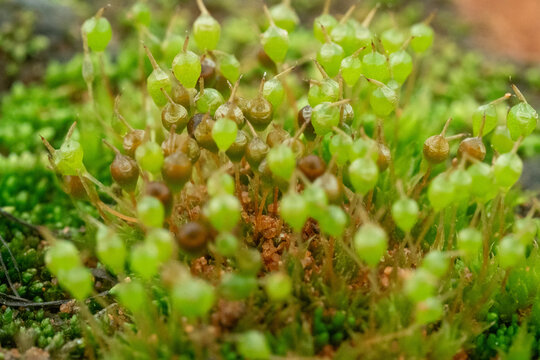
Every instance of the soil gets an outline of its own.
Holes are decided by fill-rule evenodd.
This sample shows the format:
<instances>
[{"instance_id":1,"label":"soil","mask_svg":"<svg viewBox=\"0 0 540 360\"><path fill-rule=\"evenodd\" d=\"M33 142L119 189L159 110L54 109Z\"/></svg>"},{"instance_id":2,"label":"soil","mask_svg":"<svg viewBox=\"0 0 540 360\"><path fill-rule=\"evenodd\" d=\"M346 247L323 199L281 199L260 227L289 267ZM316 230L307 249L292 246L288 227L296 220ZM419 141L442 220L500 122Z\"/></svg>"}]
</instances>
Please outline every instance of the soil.
<instances>
[{"instance_id":1,"label":"soil","mask_svg":"<svg viewBox=\"0 0 540 360\"><path fill-rule=\"evenodd\" d=\"M520 0L516 1L506 0L453 0L459 13L466 22L470 23L473 30L472 35L477 45L483 50L500 54L520 62L533 63L540 61L540 23L537 18L540 13L540 0Z\"/></svg>"}]
</instances>

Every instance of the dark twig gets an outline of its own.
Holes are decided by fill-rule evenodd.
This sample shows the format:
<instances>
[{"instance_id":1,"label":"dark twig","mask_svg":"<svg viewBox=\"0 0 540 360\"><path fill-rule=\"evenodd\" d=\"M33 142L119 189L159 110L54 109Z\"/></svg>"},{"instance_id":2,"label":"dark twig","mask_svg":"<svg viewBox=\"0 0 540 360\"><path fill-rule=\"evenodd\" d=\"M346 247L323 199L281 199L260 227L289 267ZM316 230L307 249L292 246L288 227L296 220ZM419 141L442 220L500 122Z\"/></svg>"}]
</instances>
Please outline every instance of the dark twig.
<instances>
[{"instance_id":1,"label":"dark twig","mask_svg":"<svg viewBox=\"0 0 540 360\"><path fill-rule=\"evenodd\" d=\"M28 300L21 298L17 298L13 296L4 293L0 293L0 304L11 307L56 307L74 300L72 299L67 299L59 300L44 302L32 302ZM103 297L109 295L109 290L107 290L87 299L86 301L98 297Z\"/></svg>"},{"instance_id":2,"label":"dark twig","mask_svg":"<svg viewBox=\"0 0 540 360\"><path fill-rule=\"evenodd\" d=\"M0 208L0 216L2 216L12 221L20 224L30 229L36 234L41 236L41 234L39 230L39 227L25 221Z\"/></svg>"},{"instance_id":3,"label":"dark twig","mask_svg":"<svg viewBox=\"0 0 540 360\"><path fill-rule=\"evenodd\" d=\"M5 246L12 260L14 266L16 270L20 281L22 282L22 279L19 267L17 262L8 244L2 236L0 234L0 242L1 242L3 246ZM1 259L1 255L0 253L0 257ZM2 262L3 264L3 260L2 258Z\"/></svg>"}]
</instances>

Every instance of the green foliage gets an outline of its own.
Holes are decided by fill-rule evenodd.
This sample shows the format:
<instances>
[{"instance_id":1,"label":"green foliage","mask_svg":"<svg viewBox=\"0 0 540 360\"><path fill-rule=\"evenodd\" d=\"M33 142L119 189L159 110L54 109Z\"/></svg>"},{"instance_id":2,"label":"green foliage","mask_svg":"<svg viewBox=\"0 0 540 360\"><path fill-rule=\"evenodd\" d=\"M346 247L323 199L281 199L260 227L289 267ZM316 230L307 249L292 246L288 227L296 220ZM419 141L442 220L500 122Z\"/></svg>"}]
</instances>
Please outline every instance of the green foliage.
<instances>
[{"instance_id":1,"label":"green foliage","mask_svg":"<svg viewBox=\"0 0 540 360\"><path fill-rule=\"evenodd\" d=\"M518 103L507 94L507 76L522 77L516 70L458 50L453 43L437 38L428 22L407 13L393 27L384 9L360 23L353 7L340 21L325 11L307 28L297 17L308 8L285 1L268 9L259 40L249 17L222 17L219 4L212 4L215 18L199 0L199 13L171 18L170 8L138 1L129 12L129 31L113 31L120 47L109 45L116 14L99 12L82 25L89 49L62 65L51 63L43 85L15 85L2 100L0 130L0 234L7 241L1 250L0 293L7 299L21 301L0 310L0 345L11 348L21 337L57 356L93 356L97 357L266 359L275 356L352 358L493 358L523 359L538 357L540 337L539 268L537 206L516 184L529 165L523 159L537 153L537 113L515 86ZM27 304L74 298L75 308L59 311L57 304L32 312ZM483 151L473 152L466 141L457 144L463 132L472 132ZM193 45L182 38L191 23ZM147 47L149 62L143 57L142 40ZM121 175L133 175L128 184Z\"/></svg>"}]
</instances>

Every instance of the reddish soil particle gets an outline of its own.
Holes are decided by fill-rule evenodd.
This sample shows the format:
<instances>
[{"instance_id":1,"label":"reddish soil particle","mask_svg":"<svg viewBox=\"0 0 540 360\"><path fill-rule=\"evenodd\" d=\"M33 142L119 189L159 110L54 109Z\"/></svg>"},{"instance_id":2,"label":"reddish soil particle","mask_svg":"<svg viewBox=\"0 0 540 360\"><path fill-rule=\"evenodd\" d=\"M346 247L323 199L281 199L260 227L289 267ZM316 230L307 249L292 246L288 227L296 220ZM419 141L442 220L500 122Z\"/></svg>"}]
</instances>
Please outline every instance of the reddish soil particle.
<instances>
[{"instance_id":1,"label":"reddish soil particle","mask_svg":"<svg viewBox=\"0 0 540 360\"><path fill-rule=\"evenodd\" d=\"M199 276L205 278L210 278L213 276L214 272L214 266L209 264L207 259L203 256L193 260L191 264L191 271L192 275L197 276Z\"/></svg>"},{"instance_id":2,"label":"reddish soil particle","mask_svg":"<svg viewBox=\"0 0 540 360\"><path fill-rule=\"evenodd\" d=\"M215 327L219 328L230 329L234 327L237 323L240 318L244 315L245 311L245 303L241 301L229 301L222 299L220 299L217 306L217 311L212 314L212 322Z\"/></svg>"}]
</instances>

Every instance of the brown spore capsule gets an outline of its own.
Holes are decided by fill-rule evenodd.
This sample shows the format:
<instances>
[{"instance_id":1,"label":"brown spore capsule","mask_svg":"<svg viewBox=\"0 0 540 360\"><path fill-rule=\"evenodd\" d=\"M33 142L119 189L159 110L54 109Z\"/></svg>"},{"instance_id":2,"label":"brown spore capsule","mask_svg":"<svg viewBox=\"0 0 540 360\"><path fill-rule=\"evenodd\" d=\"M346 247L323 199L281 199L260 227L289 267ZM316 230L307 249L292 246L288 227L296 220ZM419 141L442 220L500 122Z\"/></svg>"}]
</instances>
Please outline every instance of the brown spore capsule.
<instances>
[{"instance_id":1,"label":"brown spore capsule","mask_svg":"<svg viewBox=\"0 0 540 360\"><path fill-rule=\"evenodd\" d=\"M205 248L209 239L209 232L205 226L198 222L188 222L182 226L174 232L176 240L179 246L186 251L191 252L199 252Z\"/></svg>"},{"instance_id":2,"label":"brown spore capsule","mask_svg":"<svg viewBox=\"0 0 540 360\"><path fill-rule=\"evenodd\" d=\"M463 140L460 144L458 148L458 157L462 158L465 154L469 157L481 161L485 159L486 153L486 149L484 143L480 137L471 137Z\"/></svg>"},{"instance_id":3,"label":"brown spore capsule","mask_svg":"<svg viewBox=\"0 0 540 360\"><path fill-rule=\"evenodd\" d=\"M129 156L123 155L117 152L113 161L110 166L111 175L114 181L119 184L121 188L128 192L132 192L135 190L139 176L139 168L135 160Z\"/></svg>"},{"instance_id":4,"label":"brown spore capsule","mask_svg":"<svg viewBox=\"0 0 540 360\"><path fill-rule=\"evenodd\" d=\"M391 155L390 150L387 146L379 142L378 147L378 152L377 165L379 169L380 173L381 172L385 171L388 167L390 163L391 159Z\"/></svg>"},{"instance_id":5,"label":"brown spore capsule","mask_svg":"<svg viewBox=\"0 0 540 360\"><path fill-rule=\"evenodd\" d=\"M318 155L310 154L300 159L298 163L298 167L303 174L311 181L314 181L324 173L326 169L326 166L324 162Z\"/></svg>"},{"instance_id":6,"label":"brown spore capsule","mask_svg":"<svg viewBox=\"0 0 540 360\"><path fill-rule=\"evenodd\" d=\"M257 137L254 137L249 143L247 147L245 156L252 169L257 169L261 162L266 156L269 150L269 146Z\"/></svg>"},{"instance_id":7,"label":"brown spore capsule","mask_svg":"<svg viewBox=\"0 0 540 360\"><path fill-rule=\"evenodd\" d=\"M80 177L75 175L67 175L63 177L63 181L66 193L74 198L79 199L86 198L87 194L83 184Z\"/></svg>"},{"instance_id":8,"label":"brown spore capsule","mask_svg":"<svg viewBox=\"0 0 540 360\"><path fill-rule=\"evenodd\" d=\"M162 204L167 214L170 214L172 207L172 203L173 197L171 192L167 185L162 182L155 181L151 182L148 182L145 187L145 191L146 195L152 196L158 199Z\"/></svg>"},{"instance_id":9,"label":"brown spore capsule","mask_svg":"<svg viewBox=\"0 0 540 360\"><path fill-rule=\"evenodd\" d=\"M187 127L188 134L193 137L195 137L194 133L196 129L203 119L205 115L206 114L201 113L197 113L192 116L188 122Z\"/></svg>"},{"instance_id":10,"label":"brown spore capsule","mask_svg":"<svg viewBox=\"0 0 540 360\"><path fill-rule=\"evenodd\" d=\"M226 154L232 162L240 162L244 155L246 151L248 143L248 138L246 134L243 130L239 130L236 137L235 141L229 148L226 152Z\"/></svg>"},{"instance_id":11,"label":"brown spore capsule","mask_svg":"<svg viewBox=\"0 0 540 360\"><path fill-rule=\"evenodd\" d=\"M449 154L449 144L447 139L442 135L435 135L430 137L424 142L423 151L424 156L428 162L434 164L438 164L444 161L448 158Z\"/></svg>"},{"instance_id":12,"label":"brown spore capsule","mask_svg":"<svg viewBox=\"0 0 540 360\"><path fill-rule=\"evenodd\" d=\"M192 163L188 156L180 152L176 152L165 158L162 169L162 175L164 180L173 192L179 192L187 182L191 179L192 169Z\"/></svg>"},{"instance_id":13,"label":"brown spore capsule","mask_svg":"<svg viewBox=\"0 0 540 360\"><path fill-rule=\"evenodd\" d=\"M134 129L124 136L123 143L123 148L126 154L132 157L134 157L136 149L141 145L144 140L145 135L145 131L138 129Z\"/></svg>"}]
</instances>

